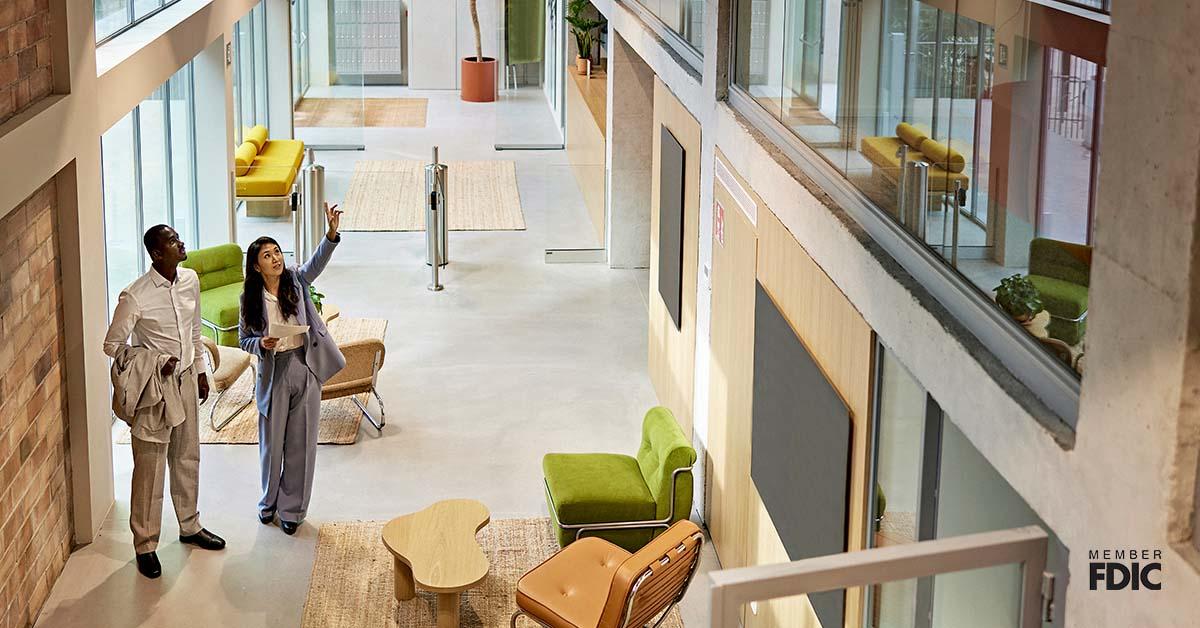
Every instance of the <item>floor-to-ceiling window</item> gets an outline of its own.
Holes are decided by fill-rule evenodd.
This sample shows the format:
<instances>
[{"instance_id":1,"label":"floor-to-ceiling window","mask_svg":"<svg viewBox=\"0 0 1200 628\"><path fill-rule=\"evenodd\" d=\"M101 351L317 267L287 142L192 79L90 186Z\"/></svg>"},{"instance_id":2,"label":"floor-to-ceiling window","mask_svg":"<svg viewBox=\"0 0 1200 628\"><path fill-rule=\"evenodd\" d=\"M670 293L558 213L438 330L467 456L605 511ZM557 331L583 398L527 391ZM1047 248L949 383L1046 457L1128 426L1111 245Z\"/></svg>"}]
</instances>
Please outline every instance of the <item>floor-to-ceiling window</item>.
<instances>
[{"instance_id":1,"label":"floor-to-ceiling window","mask_svg":"<svg viewBox=\"0 0 1200 628\"><path fill-rule=\"evenodd\" d=\"M309 25L310 15L309 0L293 0L292 5L291 23L292 29L292 87L293 104L298 103L304 96L310 84L310 58Z\"/></svg>"},{"instance_id":2,"label":"floor-to-ceiling window","mask_svg":"<svg viewBox=\"0 0 1200 628\"><path fill-rule=\"evenodd\" d=\"M1046 526L903 365L882 344L877 347L876 405L873 434L875 443L871 471L875 486L868 546L883 547L1031 525ZM922 628L970 626L977 628L1010 628L1019 625L1020 571L1014 564L999 567L943 574L934 577L891 582L869 588L864 628ZM1067 550L1051 531L1046 569L1057 577L1056 590L1064 592L1067 578ZM1060 596L1050 626L1062 626L1064 604Z\"/></svg>"},{"instance_id":3,"label":"floor-to-ceiling window","mask_svg":"<svg viewBox=\"0 0 1200 628\"><path fill-rule=\"evenodd\" d=\"M669 29L680 36L696 53L703 54L703 28L706 0L635 0L656 17Z\"/></svg>"},{"instance_id":4,"label":"floor-to-ceiling window","mask_svg":"<svg viewBox=\"0 0 1200 628\"><path fill-rule=\"evenodd\" d=\"M734 11L733 88L740 102L753 102L836 169L884 215L903 226L915 244L929 248L988 300L1011 303L998 288L1002 279L1021 274L1023 285L1033 284L1042 304L1040 311L1006 311L1067 369L1081 372L1085 350L1091 233L1098 169L1096 145L1103 97L1107 26L1103 17L1026 2L939 0L736 0ZM1081 3L1106 10L1104 1Z\"/></svg>"},{"instance_id":5,"label":"floor-to-ceiling window","mask_svg":"<svg viewBox=\"0 0 1200 628\"><path fill-rule=\"evenodd\" d=\"M194 247L198 241L198 211L195 166L195 108L192 67L190 62L106 132L102 137L102 171L108 287L110 301L114 301L121 289L145 271L149 263L142 245L142 235L148 227L161 223L172 225L188 245Z\"/></svg>"},{"instance_id":6,"label":"floor-to-ceiling window","mask_svg":"<svg viewBox=\"0 0 1200 628\"><path fill-rule=\"evenodd\" d=\"M177 2L179 0L95 0L94 9L97 42L100 43L122 30Z\"/></svg>"},{"instance_id":7,"label":"floor-to-ceiling window","mask_svg":"<svg viewBox=\"0 0 1200 628\"><path fill-rule=\"evenodd\" d=\"M235 142L240 145L244 130L259 124L269 127L268 108L265 8L265 4L261 2L234 25L233 46L233 81Z\"/></svg>"}]
</instances>

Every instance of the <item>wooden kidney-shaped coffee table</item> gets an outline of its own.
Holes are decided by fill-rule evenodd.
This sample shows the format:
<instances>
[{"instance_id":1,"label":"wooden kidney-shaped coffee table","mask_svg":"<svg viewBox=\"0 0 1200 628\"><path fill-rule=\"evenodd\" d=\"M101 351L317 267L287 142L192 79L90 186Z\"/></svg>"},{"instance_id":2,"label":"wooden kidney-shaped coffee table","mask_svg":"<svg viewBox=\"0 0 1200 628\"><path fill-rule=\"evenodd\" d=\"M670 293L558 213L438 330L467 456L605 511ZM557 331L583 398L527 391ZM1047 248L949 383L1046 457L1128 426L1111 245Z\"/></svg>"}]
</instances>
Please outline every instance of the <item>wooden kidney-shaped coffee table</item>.
<instances>
[{"instance_id":1,"label":"wooden kidney-shaped coffee table","mask_svg":"<svg viewBox=\"0 0 1200 628\"><path fill-rule=\"evenodd\" d=\"M457 499L436 502L423 510L393 519L383 527L382 542L394 556L395 596L399 602L415 597L415 585L437 594L437 628L458 628L460 593L477 585L486 577L489 569L487 558L476 539L476 533L490 522L490 514L485 504L469 499Z\"/></svg>"}]
</instances>

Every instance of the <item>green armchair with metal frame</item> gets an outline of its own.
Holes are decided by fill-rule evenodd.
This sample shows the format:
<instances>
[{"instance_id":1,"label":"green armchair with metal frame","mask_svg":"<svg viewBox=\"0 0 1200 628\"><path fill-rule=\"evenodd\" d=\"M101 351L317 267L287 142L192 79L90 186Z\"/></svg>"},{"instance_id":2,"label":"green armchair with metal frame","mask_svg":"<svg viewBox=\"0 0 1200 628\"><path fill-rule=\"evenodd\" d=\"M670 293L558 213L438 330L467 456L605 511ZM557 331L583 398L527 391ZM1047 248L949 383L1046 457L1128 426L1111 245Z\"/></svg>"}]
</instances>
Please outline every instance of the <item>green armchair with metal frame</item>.
<instances>
[{"instance_id":1,"label":"green armchair with metal frame","mask_svg":"<svg viewBox=\"0 0 1200 628\"><path fill-rule=\"evenodd\" d=\"M664 407L650 408L643 421L641 443L636 456L604 453L553 453L543 456L543 467L547 502L560 545L564 547L585 536L597 536L635 553L673 523L688 518L691 508L693 484L692 468L697 456L672 413Z\"/></svg>"}]
</instances>

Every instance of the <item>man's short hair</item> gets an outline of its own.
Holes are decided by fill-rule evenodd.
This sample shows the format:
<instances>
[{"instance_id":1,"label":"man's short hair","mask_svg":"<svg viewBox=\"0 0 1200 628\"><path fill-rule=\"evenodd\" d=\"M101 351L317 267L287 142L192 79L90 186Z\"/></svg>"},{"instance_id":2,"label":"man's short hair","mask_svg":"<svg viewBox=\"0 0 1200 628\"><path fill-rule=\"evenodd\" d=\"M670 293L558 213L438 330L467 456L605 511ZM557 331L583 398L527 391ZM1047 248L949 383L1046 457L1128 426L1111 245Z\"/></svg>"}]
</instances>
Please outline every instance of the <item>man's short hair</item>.
<instances>
[{"instance_id":1,"label":"man's short hair","mask_svg":"<svg viewBox=\"0 0 1200 628\"><path fill-rule=\"evenodd\" d=\"M159 249L162 245L170 228L167 224L159 224L149 228L145 233L143 237L143 243L147 253L151 253Z\"/></svg>"}]
</instances>

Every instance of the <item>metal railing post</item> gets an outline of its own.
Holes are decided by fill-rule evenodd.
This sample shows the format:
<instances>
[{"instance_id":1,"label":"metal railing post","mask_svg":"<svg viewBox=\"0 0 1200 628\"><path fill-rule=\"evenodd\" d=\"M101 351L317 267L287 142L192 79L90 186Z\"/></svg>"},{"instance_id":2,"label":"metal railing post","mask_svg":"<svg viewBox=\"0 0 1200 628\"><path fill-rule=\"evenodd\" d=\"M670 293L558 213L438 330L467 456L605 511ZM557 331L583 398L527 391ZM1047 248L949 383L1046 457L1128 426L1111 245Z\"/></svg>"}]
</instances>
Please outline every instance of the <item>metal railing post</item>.
<instances>
[{"instance_id":1,"label":"metal railing post","mask_svg":"<svg viewBox=\"0 0 1200 628\"><path fill-rule=\"evenodd\" d=\"M428 290L439 291L443 289L439 279L439 270L448 263L447 253L446 198L446 165L439 163L437 146L432 148L432 162L426 166L426 240L427 248L426 263L431 267L431 280Z\"/></svg>"},{"instance_id":2,"label":"metal railing post","mask_svg":"<svg viewBox=\"0 0 1200 628\"><path fill-rule=\"evenodd\" d=\"M909 161L904 166L903 175L904 205L907 213L905 224L912 233L919 236L924 244L927 235L925 231L928 206L928 164L920 161Z\"/></svg>"},{"instance_id":3,"label":"metal railing post","mask_svg":"<svg viewBox=\"0 0 1200 628\"><path fill-rule=\"evenodd\" d=\"M322 236L325 225L323 213L325 201L325 167L315 163L315 153L310 149L308 153L308 165L304 168L303 189L303 228L297 223L297 238L295 246L297 261L301 262L311 257Z\"/></svg>"}]
</instances>

